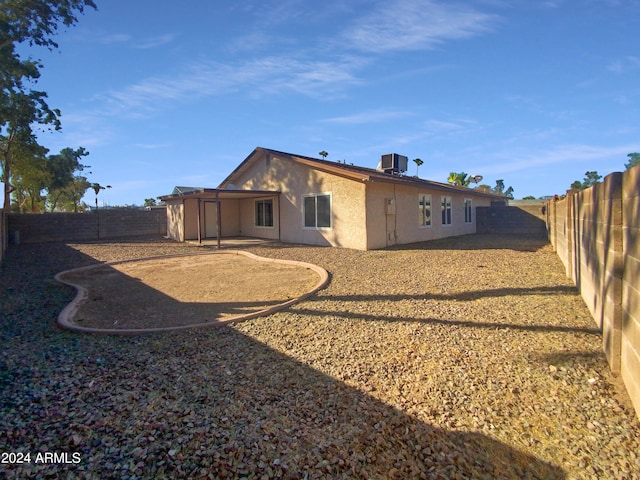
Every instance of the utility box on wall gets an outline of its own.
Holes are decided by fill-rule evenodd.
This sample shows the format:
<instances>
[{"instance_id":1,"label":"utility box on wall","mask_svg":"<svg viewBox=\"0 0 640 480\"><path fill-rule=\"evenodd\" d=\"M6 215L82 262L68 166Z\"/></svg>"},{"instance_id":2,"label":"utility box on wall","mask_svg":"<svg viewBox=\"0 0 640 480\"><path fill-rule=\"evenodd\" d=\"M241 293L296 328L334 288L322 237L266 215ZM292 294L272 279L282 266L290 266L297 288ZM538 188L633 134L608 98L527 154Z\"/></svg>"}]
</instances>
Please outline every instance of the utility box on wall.
<instances>
[{"instance_id":1,"label":"utility box on wall","mask_svg":"<svg viewBox=\"0 0 640 480\"><path fill-rule=\"evenodd\" d=\"M396 210L395 201L393 198L388 198L386 199L385 200L385 214L388 215L394 215L396 214Z\"/></svg>"}]
</instances>

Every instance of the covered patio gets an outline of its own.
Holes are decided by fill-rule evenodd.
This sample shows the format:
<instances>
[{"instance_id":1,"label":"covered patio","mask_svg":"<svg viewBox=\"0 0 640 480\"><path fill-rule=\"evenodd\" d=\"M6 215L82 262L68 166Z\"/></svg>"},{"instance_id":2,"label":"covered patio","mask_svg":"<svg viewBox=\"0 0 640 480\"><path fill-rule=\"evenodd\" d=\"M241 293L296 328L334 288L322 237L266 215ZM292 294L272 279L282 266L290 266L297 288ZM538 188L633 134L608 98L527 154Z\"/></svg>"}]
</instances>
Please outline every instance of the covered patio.
<instances>
[{"instance_id":1,"label":"covered patio","mask_svg":"<svg viewBox=\"0 0 640 480\"><path fill-rule=\"evenodd\" d=\"M174 193L160 197L167 205L167 236L176 241L213 244L221 249L224 238L235 239L244 238L246 243L247 239L280 240L280 191L195 188L176 187Z\"/></svg>"}]
</instances>

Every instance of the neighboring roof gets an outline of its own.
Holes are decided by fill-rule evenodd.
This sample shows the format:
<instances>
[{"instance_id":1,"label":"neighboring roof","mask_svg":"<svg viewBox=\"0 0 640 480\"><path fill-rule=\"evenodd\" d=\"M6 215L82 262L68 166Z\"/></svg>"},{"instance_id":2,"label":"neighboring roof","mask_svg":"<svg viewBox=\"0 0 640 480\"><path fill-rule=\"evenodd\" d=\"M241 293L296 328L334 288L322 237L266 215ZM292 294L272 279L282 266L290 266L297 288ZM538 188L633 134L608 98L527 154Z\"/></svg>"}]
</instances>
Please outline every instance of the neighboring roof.
<instances>
[{"instance_id":1,"label":"neighboring roof","mask_svg":"<svg viewBox=\"0 0 640 480\"><path fill-rule=\"evenodd\" d=\"M176 187L172 194L161 196L159 198L164 201L175 199L195 198L206 199L231 199L252 198L279 195L280 191L246 190L220 189L202 188L195 188L183 191L178 189L182 187Z\"/></svg>"},{"instance_id":2,"label":"neighboring roof","mask_svg":"<svg viewBox=\"0 0 640 480\"><path fill-rule=\"evenodd\" d=\"M203 189L200 187L191 187L179 186L175 186L172 192L172 195L177 194L184 194Z\"/></svg>"},{"instance_id":3,"label":"neighboring roof","mask_svg":"<svg viewBox=\"0 0 640 480\"><path fill-rule=\"evenodd\" d=\"M495 194L481 192L475 189L422 179L417 177L387 173L371 168L357 166L345 163L324 160L258 147L235 169L219 186L220 190L229 185L233 185L233 180L244 171L251 167L254 162L264 154L286 157L291 160L314 168L321 171L362 182L380 182L411 186L421 186L441 190L452 191L452 190L475 195L487 197L498 200L504 200L508 198Z\"/></svg>"}]
</instances>

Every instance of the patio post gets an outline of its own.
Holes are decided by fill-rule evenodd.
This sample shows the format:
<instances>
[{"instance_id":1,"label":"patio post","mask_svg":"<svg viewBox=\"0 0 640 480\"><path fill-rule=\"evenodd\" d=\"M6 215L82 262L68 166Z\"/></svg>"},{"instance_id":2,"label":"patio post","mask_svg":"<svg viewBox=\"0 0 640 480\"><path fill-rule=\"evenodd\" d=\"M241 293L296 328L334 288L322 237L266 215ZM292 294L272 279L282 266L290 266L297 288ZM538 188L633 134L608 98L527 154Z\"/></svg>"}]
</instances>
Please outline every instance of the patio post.
<instances>
[{"instance_id":1,"label":"patio post","mask_svg":"<svg viewBox=\"0 0 640 480\"><path fill-rule=\"evenodd\" d=\"M197 201L197 214L198 234L198 243L201 244L202 242L201 221L201 200L198 196Z\"/></svg>"},{"instance_id":2,"label":"patio post","mask_svg":"<svg viewBox=\"0 0 640 480\"><path fill-rule=\"evenodd\" d=\"M221 211L219 194L219 190L216 189L216 209L217 231L217 248L220 249L221 247Z\"/></svg>"}]
</instances>

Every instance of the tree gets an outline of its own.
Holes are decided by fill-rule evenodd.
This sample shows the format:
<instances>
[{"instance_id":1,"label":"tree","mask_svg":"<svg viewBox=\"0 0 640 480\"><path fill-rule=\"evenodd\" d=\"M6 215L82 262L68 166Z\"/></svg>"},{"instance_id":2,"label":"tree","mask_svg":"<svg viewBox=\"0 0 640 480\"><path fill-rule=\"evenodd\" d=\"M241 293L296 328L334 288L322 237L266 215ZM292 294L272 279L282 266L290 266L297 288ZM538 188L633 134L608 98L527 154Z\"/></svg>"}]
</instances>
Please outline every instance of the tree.
<instances>
[{"instance_id":1,"label":"tree","mask_svg":"<svg viewBox=\"0 0 640 480\"><path fill-rule=\"evenodd\" d=\"M70 184L69 184L63 189L61 194L58 198L56 209L63 211L71 211L75 213L83 211L88 207L81 200L89 188L91 188L91 183L83 176L75 176Z\"/></svg>"},{"instance_id":2,"label":"tree","mask_svg":"<svg viewBox=\"0 0 640 480\"><path fill-rule=\"evenodd\" d=\"M640 165L640 153L634 152L635 153L630 153L626 156L629 157L629 161L625 164L625 169L627 170L633 167L633 166Z\"/></svg>"},{"instance_id":3,"label":"tree","mask_svg":"<svg viewBox=\"0 0 640 480\"><path fill-rule=\"evenodd\" d=\"M479 191L483 193L493 193L493 190L491 186L484 184L482 184L475 187L475 190Z\"/></svg>"},{"instance_id":4,"label":"tree","mask_svg":"<svg viewBox=\"0 0 640 480\"><path fill-rule=\"evenodd\" d=\"M97 8L92 0L3 0L0 4L0 154L1 181L5 184L4 197L4 206L9 209L11 193L16 188L13 184L15 174L13 170L19 143L24 140L35 142L32 127L38 124L60 130L59 111L49 107L46 102L47 93L30 88L40 76L40 63L30 58L23 60L16 50L17 45L22 44L45 47L51 50L59 46L53 39L59 25L71 26L77 22L76 15L83 13L85 7Z\"/></svg>"},{"instance_id":5,"label":"tree","mask_svg":"<svg viewBox=\"0 0 640 480\"><path fill-rule=\"evenodd\" d=\"M504 193L505 196L511 199L515 198L514 197L513 192L514 194L514 190L513 187L509 186Z\"/></svg>"},{"instance_id":6,"label":"tree","mask_svg":"<svg viewBox=\"0 0 640 480\"><path fill-rule=\"evenodd\" d=\"M585 178L583 182L583 185L587 188L591 187L601 182L602 178L603 177L597 173L599 172L595 171L587 171L585 174Z\"/></svg>"},{"instance_id":7,"label":"tree","mask_svg":"<svg viewBox=\"0 0 640 480\"><path fill-rule=\"evenodd\" d=\"M148 207L157 205L156 199L152 198L146 198L144 201L144 207Z\"/></svg>"},{"instance_id":8,"label":"tree","mask_svg":"<svg viewBox=\"0 0 640 480\"><path fill-rule=\"evenodd\" d=\"M4 104L0 106L0 166L2 170L1 180L5 183L4 194L4 204L6 209L10 204L10 194L16 188L12 183L14 174L13 169L24 148L33 148L37 143L36 137L32 129L32 124L52 125L54 129L60 130L60 123L58 117L59 111L51 110L45 102L46 93L31 91L27 93L11 93L0 98L1 103L4 99Z\"/></svg>"},{"instance_id":9,"label":"tree","mask_svg":"<svg viewBox=\"0 0 640 480\"><path fill-rule=\"evenodd\" d=\"M51 211L56 211L59 198L66 194L66 188L75 180L75 171L81 171L89 166L80 163L80 159L90 154L82 147L75 150L70 148L64 148L59 154L48 156L46 163L47 169L50 174L50 179L46 187L47 193L47 202Z\"/></svg>"},{"instance_id":10,"label":"tree","mask_svg":"<svg viewBox=\"0 0 640 480\"><path fill-rule=\"evenodd\" d=\"M513 187L509 186L509 187L505 189L504 179L499 179L497 180L496 181L496 186L492 189L492 193L499 195L505 196L512 199L515 197L513 195L514 191Z\"/></svg>"},{"instance_id":11,"label":"tree","mask_svg":"<svg viewBox=\"0 0 640 480\"><path fill-rule=\"evenodd\" d=\"M18 143L14 151L15 169L16 173L13 178L14 190L14 197L15 201L12 209L24 213L37 213L45 210L45 197L41 194L50 180L50 175L46 167L46 156L47 150L39 145L34 141L24 141Z\"/></svg>"},{"instance_id":12,"label":"tree","mask_svg":"<svg viewBox=\"0 0 640 480\"><path fill-rule=\"evenodd\" d=\"M420 158L416 158L413 160L416 164L416 176L418 176L418 170L420 166L424 163Z\"/></svg>"},{"instance_id":13,"label":"tree","mask_svg":"<svg viewBox=\"0 0 640 480\"><path fill-rule=\"evenodd\" d=\"M463 172L458 173L454 172L450 172L447 182L453 185L466 187L471 183L471 179L467 173Z\"/></svg>"},{"instance_id":14,"label":"tree","mask_svg":"<svg viewBox=\"0 0 640 480\"><path fill-rule=\"evenodd\" d=\"M574 191L579 191L584 189L583 185L581 181L576 180L570 185L570 189Z\"/></svg>"},{"instance_id":15,"label":"tree","mask_svg":"<svg viewBox=\"0 0 640 480\"><path fill-rule=\"evenodd\" d=\"M591 187L601 182L602 176L596 171L588 171L585 173L585 177L582 182L577 180L572 183L570 189L576 191L584 190Z\"/></svg>"},{"instance_id":16,"label":"tree","mask_svg":"<svg viewBox=\"0 0 640 480\"><path fill-rule=\"evenodd\" d=\"M323 157L323 159L326 159L327 155L328 157L328 152L327 152L323 150L319 152L319 155Z\"/></svg>"}]
</instances>

